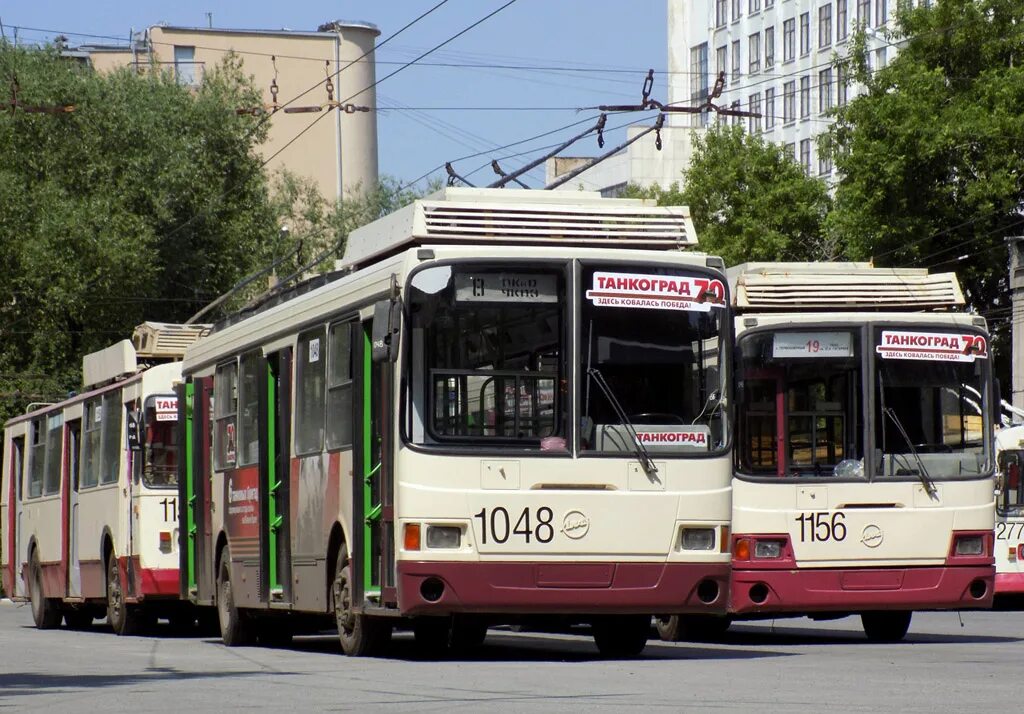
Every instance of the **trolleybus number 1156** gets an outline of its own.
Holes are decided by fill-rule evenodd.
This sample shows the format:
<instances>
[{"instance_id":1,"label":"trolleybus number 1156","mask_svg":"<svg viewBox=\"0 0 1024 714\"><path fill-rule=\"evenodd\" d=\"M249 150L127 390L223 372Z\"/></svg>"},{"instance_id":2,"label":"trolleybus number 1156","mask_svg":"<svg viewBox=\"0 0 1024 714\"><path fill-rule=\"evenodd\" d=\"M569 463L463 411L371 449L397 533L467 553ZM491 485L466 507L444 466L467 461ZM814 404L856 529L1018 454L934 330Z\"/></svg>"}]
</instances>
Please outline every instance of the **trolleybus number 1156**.
<instances>
[{"instance_id":1,"label":"trolleybus number 1156","mask_svg":"<svg viewBox=\"0 0 1024 714\"><path fill-rule=\"evenodd\" d=\"M800 524L800 542L810 542L843 541L847 535L847 529L845 523L845 515L841 510L832 513L823 511L800 514L795 520Z\"/></svg>"},{"instance_id":2,"label":"trolleybus number 1156","mask_svg":"<svg viewBox=\"0 0 1024 714\"><path fill-rule=\"evenodd\" d=\"M503 544L513 537L518 536L523 538L526 543L531 543L531 537L544 544L551 542L554 536L553 513L550 507L542 506L535 509L533 517L529 507L524 508L512 526L512 517L506 508L498 507L490 509L484 508L472 516L480 521L481 544L487 544L489 536L494 543Z\"/></svg>"}]
</instances>

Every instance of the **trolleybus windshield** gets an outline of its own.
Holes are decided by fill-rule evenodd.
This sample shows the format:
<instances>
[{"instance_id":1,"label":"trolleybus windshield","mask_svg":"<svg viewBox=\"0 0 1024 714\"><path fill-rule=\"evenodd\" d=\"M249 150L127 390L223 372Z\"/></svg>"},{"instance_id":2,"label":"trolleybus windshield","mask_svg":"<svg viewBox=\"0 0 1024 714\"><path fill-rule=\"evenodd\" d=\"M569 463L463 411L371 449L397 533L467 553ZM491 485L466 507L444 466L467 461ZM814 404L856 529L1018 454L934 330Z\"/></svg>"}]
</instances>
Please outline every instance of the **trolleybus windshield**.
<instances>
[{"instance_id":1,"label":"trolleybus windshield","mask_svg":"<svg viewBox=\"0 0 1024 714\"><path fill-rule=\"evenodd\" d=\"M859 332L832 328L764 331L741 336L738 345L738 408L739 412L737 461L740 471L754 475L793 477L849 477L864 476L859 461L863 457L862 355Z\"/></svg>"},{"instance_id":2,"label":"trolleybus windshield","mask_svg":"<svg viewBox=\"0 0 1024 714\"><path fill-rule=\"evenodd\" d=\"M144 460L142 475L144 485L152 488L177 487L177 398L173 395L159 395L147 397L144 407L144 425L145 429Z\"/></svg>"},{"instance_id":3,"label":"trolleybus windshield","mask_svg":"<svg viewBox=\"0 0 1024 714\"><path fill-rule=\"evenodd\" d=\"M579 350L583 363L581 371L581 450L595 452L634 452L638 440L650 452L703 453L722 448L726 442L726 415L720 349L725 289L720 282L701 274L664 266L618 265L583 268L580 302Z\"/></svg>"},{"instance_id":4,"label":"trolleybus windshield","mask_svg":"<svg viewBox=\"0 0 1024 714\"><path fill-rule=\"evenodd\" d=\"M877 453L874 465L876 475L884 477L921 476L936 479L978 475L990 468L990 447L987 443L988 421L986 390L987 350L982 336L947 332L922 332L879 328L875 330L876 362L874 431Z\"/></svg>"}]
</instances>

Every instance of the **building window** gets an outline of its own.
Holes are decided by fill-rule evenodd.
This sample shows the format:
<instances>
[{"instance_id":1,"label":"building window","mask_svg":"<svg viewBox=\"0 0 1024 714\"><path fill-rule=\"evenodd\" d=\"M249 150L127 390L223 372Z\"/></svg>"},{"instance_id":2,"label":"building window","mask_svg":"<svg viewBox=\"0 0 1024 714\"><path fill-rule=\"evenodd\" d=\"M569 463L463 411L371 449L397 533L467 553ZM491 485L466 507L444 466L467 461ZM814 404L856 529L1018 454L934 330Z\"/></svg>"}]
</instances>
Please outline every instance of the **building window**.
<instances>
[{"instance_id":1,"label":"building window","mask_svg":"<svg viewBox=\"0 0 1024 714\"><path fill-rule=\"evenodd\" d=\"M749 74L755 74L760 72L761 42L761 34L759 32L749 35L748 42L748 52Z\"/></svg>"},{"instance_id":2,"label":"building window","mask_svg":"<svg viewBox=\"0 0 1024 714\"><path fill-rule=\"evenodd\" d=\"M810 114L811 98L811 81L809 75L804 75L800 80L800 117L804 119L808 118Z\"/></svg>"},{"instance_id":3,"label":"building window","mask_svg":"<svg viewBox=\"0 0 1024 714\"><path fill-rule=\"evenodd\" d=\"M734 22L738 21L741 17L742 12L741 9L741 0L732 0L732 21Z\"/></svg>"},{"instance_id":4,"label":"building window","mask_svg":"<svg viewBox=\"0 0 1024 714\"><path fill-rule=\"evenodd\" d=\"M232 362L217 367L214 379L214 417L215 421L214 442L214 469L220 471L234 467L237 461L237 441L236 426L238 390L237 385L237 363Z\"/></svg>"},{"instance_id":5,"label":"building window","mask_svg":"<svg viewBox=\"0 0 1024 714\"><path fill-rule=\"evenodd\" d=\"M718 77L722 77L724 79L727 75L728 66L727 65L727 46L721 46L716 49L716 82Z\"/></svg>"},{"instance_id":6,"label":"building window","mask_svg":"<svg viewBox=\"0 0 1024 714\"><path fill-rule=\"evenodd\" d=\"M857 0L857 10L856 21L860 27L866 27L870 22L870 15L871 11L870 4L871 0Z\"/></svg>"},{"instance_id":7,"label":"building window","mask_svg":"<svg viewBox=\"0 0 1024 714\"><path fill-rule=\"evenodd\" d=\"M832 171L832 161L831 156L820 154L818 160L818 171L819 175L829 175Z\"/></svg>"},{"instance_id":8,"label":"building window","mask_svg":"<svg viewBox=\"0 0 1024 714\"><path fill-rule=\"evenodd\" d=\"M731 49L732 55L732 60L731 64L732 68L732 78L737 80L740 76L740 69L741 55L740 40L732 41Z\"/></svg>"},{"instance_id":9,"label":"building window","mask_svg":"<svg viewBox=\"0 0 1024 714\"><path fill-rule=\"evenodd\" d=\"M886 66L887 60L887 56L886 47L882 47L875 50L874 67L875 71L881 70Z\"/></svg>"},{"instance_id":10,"label":"building window","mask_svg":"<svg viewBox=\"0 0 1024 714\"><path fill-rule=\"evenodd\" d=\"M774 36L774 27L767 27L764 32L765 56L765 70L771 69L774 65L775 47Z\"/></svg>"},{"instance_id":11,"label":"building window","mask_svg":"<svg viewBox=\"0 0 1024 714\"><path fill-rule=\"evenodd\" d=\"M715 7L715 11L716 27L722 27L727 24L728 18L728 11L727 0L716 0Z\"/></svg>"},{"instance_id":12,"label":"building window","mask_svg":"<svg viewBox=\"0 0 1024 714\"><path fill-rule=\"evenodd\" d=\"M819 101L819 113L824 114L830 110L833 106L832 79L832 69L828 68L819 72L818 77Z\"/></svg>"},{"instance_id":13,"label":"building window","mask_svg":"<svg viewBox=\"0 0 1024 714\"><path fill-rule=\"evenodd\" d=\"M730 108L734 112L739 113L742 109L740 100L736 100L731 103ZM733 114L731 117L731 124L734 126L738 126L742 124L742 117Z\"/></svg>"},{"instance_id":14,"label":"building window","mask_svg":"<svg viewBox=\"0 0 1024 714\"><path fill-rule=\"evenodd\" d=\"M196 86L196 75L195 46L174 46L173 51L175 75L177 82L182 85L189 86Z\"/></svg>"},{"instance_id":15,"label":"building window","mask_svg":"<svg viewBox=\"0 0 1024 714\"><path fill-rule=\"evenodd\" d=\"M773 7L775 3L775 0L764 0L764 6L766 10Z\"/></svg>"},{"instance_id":16,"label":"building window","mask_svg":"<svg viewBox=\"0 0 1024 714\"><path fill-rule=\"evenodd\" d=\"M767 131L773 128L775 123L775 92L774 88L769 88L765 90L764 113L764 125Z\"/></svg>"},{"instance_id":17,"label":"building window","mask_svg":"<svg viewBox=\"0 0 1024 714\"><path fill-rule=\"evenodd\" d=\"M837 42L845 40L848 34L847 0L836 0L836 36Z\"/></svg>"},{"instance_id":18,"label":"building window","mask_svg":"<svg viewBox=\"0 0 1024 714\"><path fill-rule=\"evenodd\" d=\"M845 68L841 64L836 67L836 86L837 106L842 107L847 105L847 78Z\"/></svg>"},{"instance_id":19,"label":"building window","mask_svg":"<svg viewBox=\"0 0 1024 714\"><path fill-rule=\"evenodd\" d=\"M811 175L811 166L812 162L811 151L811 139L802 139L800 142L800 163L807 175Z\"/></svg>"},{"instance_id":20,"label":"building window","mask_svg":"<svg viewBox=\"0 0 1024 714\"><path fill-rule=\"evenodd\" d=\"M824 48L830 46L832 39L832 9L831 2L819 8L818 12L819 16L819 48Z\"/></svg>"},{"instance_id":21,"label":"building window","mask_svg":"<svg viewBox=\"0 0 1024 714\"><path fill-rule=\"evenodd\" d=\"M789 81L784 84L784 98L783 117L784 123L792 123L795 119L795 81Z\"/></svg>"},{"instance_id":22,"label":"building window","mask_svg":"<svg viewBox=\"0 0 1024 714\"><path fill-rule=\"evenodd\" d=\"M810 12L800 14L800 51L801 55L809 53L811 44L810 35Z\"/></svg>"},{"instance_id":23,"label":"building window","mask_svg":"<svg viewBox=\"0 0 1024 714\"><path fill-rule=\"evenodd\" d=\"M351 336L354 330L358 329L356 323L347 322L331 325L330 332L327 407L328 414L326 440L328 449L349 448L353 444L352 413L353 372L352 371Z\"/></svg>"},{"instance_id":24,"label":"building window","mask_svg":"<svg viewBox=\"0 0 1024 714\"><path fill-rule=\"evenodd\" d=\"M796 150L795 143L786 143L783 148L784 153L790 160L795 161L796 159Z\"/></svg>"},{"instance_id":25,"label":"building window","mask_svg":"<svg viewBox=\"0 0 1024 714\"><path fill-rule=\"evenodd\" d=\"M748 109L754 116L749 117L749 123L748 130L750 133L761 132L762 123L761 110L761 95L759 92L751 95L748 100Z\"/></svg>"},{"instance_id":26,"label":"building window","mask_svg":"<svg viewBox=\"0 0 1024 714\"><path fill-rule=\"evenodd\" d=\"M875 23L878 28L885 25L888 19L887 4L887 0L875 0Z\"/></svg>"},{"instance_id":27,"label":"building window","mask_svg":"<svg viewBox=\"0 0 1024 714\"><path fill-rule=\"evenodd\" d=\"M792 61L795 57L795 19L784 20L784 62Z\"/></svg>"},{"instance_id":28,"label":"building window","mask_svg":"<svg viewBox=\"0 0 1024 714\"><path fill-rule=\"evenodd\" d=\"M704 104L708 97L708 43L703 43L691 49L690 66L691 76L691 101L695 106ZM707 112L702 112L697 115L696 126L703 126L707 125Z\"/></svg>"},{"instance_id":29,"label":"building window","mask_svg":"<svg viewBox=\"0 0 1024 714\"><path fill-rule=\"evenodd\" d=\"M752 14L760 11L761 7L761 0L748 0L748 14Z\"/></svg>"}]
</instances>

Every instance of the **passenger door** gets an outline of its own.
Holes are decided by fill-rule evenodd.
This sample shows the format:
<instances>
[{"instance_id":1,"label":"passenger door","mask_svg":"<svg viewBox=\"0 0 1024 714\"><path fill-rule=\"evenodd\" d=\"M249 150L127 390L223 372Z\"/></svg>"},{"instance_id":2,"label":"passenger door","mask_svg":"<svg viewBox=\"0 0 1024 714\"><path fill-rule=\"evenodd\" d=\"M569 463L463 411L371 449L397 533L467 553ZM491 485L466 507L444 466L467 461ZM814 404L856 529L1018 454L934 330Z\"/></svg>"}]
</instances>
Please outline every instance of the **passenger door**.
<instances>
[{"instance_id":1,"label":"passenger door","mask_svg":"<svg viewBox=\"0 0 1024 714\"><path fill-rule=\"evenodd\" d=\"M65 501L67 505L65 515L65 544L64 553L67 565L67 597L82 597L82 590L79 547L82 528L79 507L81 419L77 419L66 423L66 458Z\"/></svg>"}]
</instances>

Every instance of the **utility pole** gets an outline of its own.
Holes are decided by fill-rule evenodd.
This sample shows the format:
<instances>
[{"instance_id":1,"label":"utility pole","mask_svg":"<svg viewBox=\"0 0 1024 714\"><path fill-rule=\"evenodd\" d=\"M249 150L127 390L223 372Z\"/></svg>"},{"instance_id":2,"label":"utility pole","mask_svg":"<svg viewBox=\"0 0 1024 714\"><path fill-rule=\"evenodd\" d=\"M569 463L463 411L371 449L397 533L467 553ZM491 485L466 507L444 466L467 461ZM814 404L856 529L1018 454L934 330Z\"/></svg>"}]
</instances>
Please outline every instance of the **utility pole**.
<instances>
[{"instance_id":1,"label":"utility pole","mask_svg":"<svg viewBox=\"0 0 1024 714\"><path fill-rule=\"evenodd\" d=\"M1024 236L1013 236L1005 239L1009 250L1008 281L1010 289L1012 310L1011 325L1011 393L1009 401L1017 409L1024 410Z\"/></svg>"}]
</instances>

